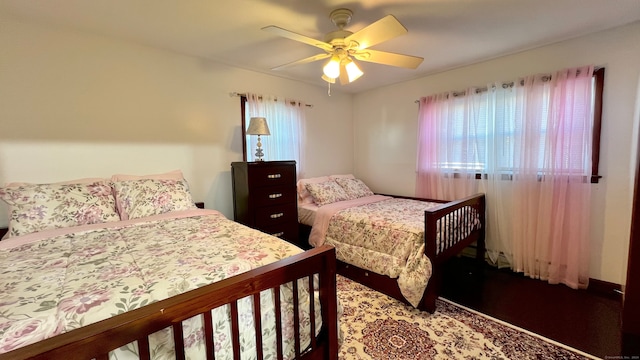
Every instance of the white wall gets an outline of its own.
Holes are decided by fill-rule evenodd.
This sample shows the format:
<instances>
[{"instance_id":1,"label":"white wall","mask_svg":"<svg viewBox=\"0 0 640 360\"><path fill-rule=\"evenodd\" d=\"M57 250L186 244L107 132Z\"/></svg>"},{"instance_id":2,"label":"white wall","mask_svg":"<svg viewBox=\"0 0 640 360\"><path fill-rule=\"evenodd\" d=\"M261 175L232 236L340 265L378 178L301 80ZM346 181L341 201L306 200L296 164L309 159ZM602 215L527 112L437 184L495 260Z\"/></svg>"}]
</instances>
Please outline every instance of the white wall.
<instances>
[{"instance_id":1,"label":"white wall","mask_svg":"<svg viewBox=\"0 0 640 360\"><path fill-rule=\"evenodd\" d=\"M16 181L38 182L42 183L86 177L108 177L114 173L149 174L181 169L190 183L195 200L232 217L230 162L242 160L240 98L228 96L230 92L249 92L294 98L314 105L306 111L308 133L313 135L306 144L307 156L305 164L312 175L334 171L352 171L352 161L352 143L351 96L334 91L328 97L326 89L259 73L252 72L129 42L70 30L12 21L2 20L0 27L0 178L0 184ZM3 202L0 206L0 226L7 226L7 209Z\"/></svg>"},{"instance_id":2,"label":"white wall","mask_svg":"<svg viewBox=\"0 0 640 360\"><path fill-rule=\"evenodd\" d=\"M521 76L589 64L606 67L600 165L601 182L593 187L595 200L592 215L590 274L593 278L620 284L625 282L629 239L632 189L629 180L633 175L631 160L635 101L640 70L640 22L630 25L500 58L359 94L354 97L354 172L376 191L409 195L414 195L418 105L413 102L423 96L450 90L461 90L474 85L485 85L490 82L513 79Z\"/></svg>"}]
</instances>

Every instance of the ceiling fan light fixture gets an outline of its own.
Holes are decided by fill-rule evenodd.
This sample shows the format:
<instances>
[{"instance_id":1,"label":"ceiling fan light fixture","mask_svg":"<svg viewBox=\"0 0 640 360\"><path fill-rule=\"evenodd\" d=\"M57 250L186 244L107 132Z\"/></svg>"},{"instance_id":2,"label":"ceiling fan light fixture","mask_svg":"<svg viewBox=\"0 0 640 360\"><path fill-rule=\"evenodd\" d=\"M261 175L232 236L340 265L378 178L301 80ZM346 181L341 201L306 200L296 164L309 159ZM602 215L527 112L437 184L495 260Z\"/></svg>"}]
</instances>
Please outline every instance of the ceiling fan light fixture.
<instances>
[{"instance_id":1,"label":"ceiling fan light fixture","mask_svg":"<svg viewBox=\"0 0 640 360\"><path fill-rule=\"evenodd\" d=\"M356 80L362 76L363 74L362 70L361 70L353 60L349 59L348 60L345 66L346 71L348 76L349 82L350 83Z\"/></svg>"},{"instance_id":2,"label":"ceiling fan light fixture","mask_svg":"<svg viewBox=\"0 0 640 360\"><path fill-rule=\"evenodd\" d=\"M333 55L331 59L327 62L323 68L323 72L326 77L334 79L338 77L340 74L340 59L337 55Z\"/></svg>"}]
</instances>

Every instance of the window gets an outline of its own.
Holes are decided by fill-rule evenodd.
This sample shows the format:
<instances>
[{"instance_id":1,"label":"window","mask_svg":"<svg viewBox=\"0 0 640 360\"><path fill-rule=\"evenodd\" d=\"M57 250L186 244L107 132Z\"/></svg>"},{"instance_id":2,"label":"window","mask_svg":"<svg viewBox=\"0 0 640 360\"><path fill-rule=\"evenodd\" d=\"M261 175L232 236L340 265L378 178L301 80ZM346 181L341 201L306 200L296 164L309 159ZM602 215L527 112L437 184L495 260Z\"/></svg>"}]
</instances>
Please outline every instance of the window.
<instances>
[{"instance_id":1,"label":"window","mask_svg":"<svg viewBox=\"0 0 640 360\"><path fill-rule=\"evenodd\" d=\"M486 234L487 254L493 263L503 258L515 271L553 283L563 283L573 288L585 288L588 281L588 256L592 190L587 182L597 182L604 69L594 70L593 65L556 71L550 75L530 75L512 83L497 83L484 89L471 88L461 94L451 93L437 94L420 99L416 187L416 196L445 199L459 199L477 192L486 193Z\"/></svg>"},{"instance_id":2,"label":"window","mask_svg":"<svg viewBox=\"0 0 640 360\"><path fill-rule=\"evenodd\" d=\"M561 168L573 174L591 176L591 182L598 182L598 166L600 139L604 68L596 69L591 80L589 105L577 104L566 110L554 105L560 100L553 98L549 86L540 90L533 101L537 102L534 116L545 121L521 121L524 111L528 111L527 117L532 115L531 109L526 109L522 98L523 94L512 84L498 84L489 89L470 89L464 92L446 94L444 98L433 100L447 105L433 105L438 109L427 116L437 123L429 130L440 133L438 138L432 133L428 139L420 139L437 144L430 150L439 154L432 158L434 168L451 172L475 172L479 175L489 173L511 175L523 157L538 169L539 175L545 175L551 173L553 169ZM581 128L580 125L555 122L550 116L559 110L576 112L585 111L592 120L590 129ZM553 143L554 135L549 133L549 125L566 127L562 129L553 128L554 132L565 131L575 132L572 138L576 139L589 133L592 141L570 141L560 145ZM527 147L537 152L525 154L514 144L520 141L537 142L534 146ZM561 156L555 157L548 155L552 151L561 152ZM544 82L549 82L550 77L540 79ZM564 149L554 149L562 145Z\"/></svg>"},{"instance_id":3,"label":"window","mask_svg":"<svg viewBox=\"0 0 640 360\"><path fill-rule=\"evenodd\" d=\"M253 161L256 148L257 137L245 135L251 117L265 117L271 134L261 138L265 161L286 160L295 160L299 175L301 171L301 162L303 151L301 144L304 133L304 118L307 105L299 101L252 94L241 95L242 134L243 144L243 161Z\"/></svg>"}]
</instances>

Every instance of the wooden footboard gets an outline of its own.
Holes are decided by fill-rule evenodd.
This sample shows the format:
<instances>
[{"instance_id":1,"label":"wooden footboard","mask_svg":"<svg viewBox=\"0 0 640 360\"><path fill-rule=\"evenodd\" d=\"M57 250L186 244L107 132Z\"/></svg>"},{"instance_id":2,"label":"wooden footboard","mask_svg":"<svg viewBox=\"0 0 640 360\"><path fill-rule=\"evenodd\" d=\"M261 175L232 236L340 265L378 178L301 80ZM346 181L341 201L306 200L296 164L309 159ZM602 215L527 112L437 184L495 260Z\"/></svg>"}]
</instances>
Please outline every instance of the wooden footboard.
<instances>
[{"instance_id":1,"label":"wooden footboard","mask_svg":"<svg viewBox=\"0 0 640 360\"><path fill-rule=\"evenodd\" d=\"M297 279L307 278L310 284L318 288L321 303L322 325L318 338L311 336L311 344L305 348L301 347L299 336L295 340L296 359L337 359L338 339L335 248L323 246L238 275L140 308L36 343L1 355L0 360L17 359L108 359L109 352L132 342L138 342L141 359L150 359L148 336L162 329L172 328L177 359L184 359L182 331L182 321L195 316L202 316L205 321L204 329L207 354L202 354L203 359L212 359L214 346L210 310L226 304L230 304L234 357L240 359L240 345L238 339L238 317L237 300L249 296L253 297L256 329L257 358L262 359L262 334L260 328L260 291L277 288L281 285L293 281L294 297L294 329L299 329L297 290ZM309 306L311 332L316 333L313 300ZM277 335L278 343L278 356L282 359L282 333ZM277 310L276 315L276 328L281 332L281 320ZM276 308L280 307L279 291L274 291ZM314 281L314 274L318 274L319 281Z\"/></svg>"},{"instance_id":2,"label":"wooden footboard","mask_svg":"<svg viewBox=\"0 0 640 360\"><path fill-rule=\"evenodd\" d=\"M457 254L474 241L481 241L482 251L484 250L485 208L485 194L477 194L472 196L443 204L425 211L425 253L431 260L437 264ZM462 224L470 224L477 215L479 223L476 228L470 229L465 226L454 227L444 226L443 222L452 222L457 221ZM437 225L440 220L440 226Z\"/></svg>"},{"instance_id":3,"label":"wooden footboard","mask_svg":"<svg viewBox=\"0 0 640 360\"><path fill-rule=\"evenodd\" d=\"M443 204L425 211L425 253L432 262L432 274L419 308L431 312L435 312L435 302L440 292L442 280L442 266L445 261L458 254L465 248L476 242L476 260L484 262L485 242L485 194L477 194L461 199ZM477 216L479 223L475 228L462 227L444 226L444 222L453 222L458 221L462 224L468 224Z\"/></svg>"},{"instance_id":4,"label":"wooden footboard","mask_svg":"<svg viewBox=\"0 0 640 360\"><path fill-rule=\"evenodd\" d=\"M463 249L476 242L476 256L479 261L484 261L485 239L485 194L478 194L454 201L447 201L413 197L379 194L399 198L441 203L443 204L425 211L425 253L432 262L432 275L420 304L417 308L433 313L435 309L435 302L440 292L442 277L442 264L452 257L458 255ZM392 279L386 276L377 274L343 262L338 260L338 273L401 301L407 303L398 287L397 279ZM456 228L442 226L439 233L437 224L439 220L446 221L454 216L463 218L463 224L476 214L480 225L473 229ZM311 227L301 224L300 237L308 237ZM444 240L437 242L439 236ZM469 211L470 207L474 211Z\"/></svg>"}]
</instances>

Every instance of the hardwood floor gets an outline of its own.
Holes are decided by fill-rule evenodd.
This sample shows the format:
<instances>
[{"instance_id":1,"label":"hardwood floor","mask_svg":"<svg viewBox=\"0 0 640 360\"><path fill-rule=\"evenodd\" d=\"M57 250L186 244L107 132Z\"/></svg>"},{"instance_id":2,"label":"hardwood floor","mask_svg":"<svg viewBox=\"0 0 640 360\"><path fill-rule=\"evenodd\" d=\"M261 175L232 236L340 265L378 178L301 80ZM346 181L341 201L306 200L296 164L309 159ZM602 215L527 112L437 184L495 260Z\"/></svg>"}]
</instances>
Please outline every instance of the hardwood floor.
<instances>
[{"instance_id":1,"label":"hardwood floor","mask_svg":"<svg viewBox=\"0 0 640 360\"><path fill-rule=\"evenodd\" d=\"M601 358L618 357L621 353L622 342L621 325L622 304L619 298L584 290L573 290L563 285L551 285L543 281L531 279L507 270L498 270L487 265L480 273L470 258L455 258L447 265L444 276L442 296L455 302L588 353Z\"/></svg>"}]
</instances>

